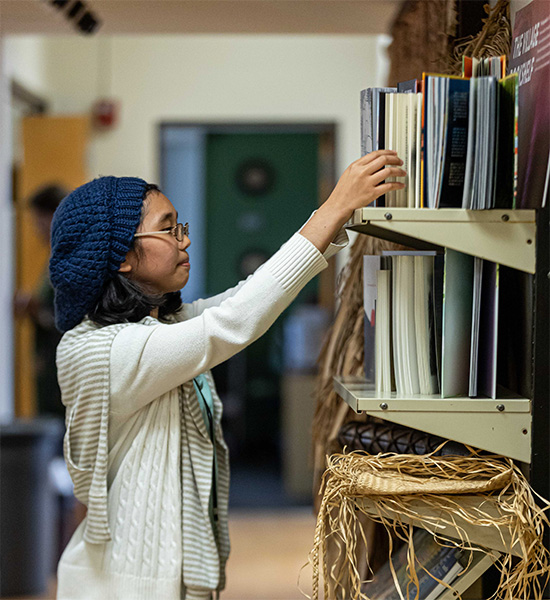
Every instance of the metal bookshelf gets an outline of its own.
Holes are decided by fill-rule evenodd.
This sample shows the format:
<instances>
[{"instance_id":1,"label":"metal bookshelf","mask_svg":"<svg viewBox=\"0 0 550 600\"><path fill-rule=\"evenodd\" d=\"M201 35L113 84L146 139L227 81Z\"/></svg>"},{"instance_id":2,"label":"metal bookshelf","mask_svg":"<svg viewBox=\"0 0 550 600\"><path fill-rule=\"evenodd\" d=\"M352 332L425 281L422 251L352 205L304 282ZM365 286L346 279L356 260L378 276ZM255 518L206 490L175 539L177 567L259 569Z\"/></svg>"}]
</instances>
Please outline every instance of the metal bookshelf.
<instances>
[{"instance_id":1,"label":"metal bookshelf","mask_svg":"<svg viewBox=\"0 0 550 600\"><path fill-rule=\"evenodd\" d=\"M339 396L356 412L363 412L370 415L469 445L527 463L531 462L531 403L529 399L516 397L495 400L486 398L442 398L436 395L415 395L405 398L398 397L395 393L377 393L371 384L367 384L364 379L356 377L335 377L334 387Z\"/></svg>"},{"instance_id":2,"label":"metal bookshelf","mask_svg":"<svg viewBox=\"0 0 550 600\"><path fill-rule=\"evenodd\" d=\"M533 210L488 210L380 208L367 207L356 211L347 224L348 229L422 250L449 248L501 264L534 275L532 288L533 334L531 344L526 343L524 350L531 363L532 373L529 398L505 395L496 400L485 398L442 398L435 396L398 397L395 393L387 394L378 393L360 377L335 377L334 383L335 390L353 410L444 437L511 458L522 463L534 490L544 498L550 498L550 397L549 356L550 332L550 265L549 234L550 228L549 207ZM493 556L478 561L463 577L458 592L462 592L488 569L501 552L519 554L511 541L496 531L490 534L480 529L468 531L474 543L494 551ZM463 504L480 501L474 496L460 497ZM455 597L449 590L440 597L445 600ZM546 590L543 598L550 598L550 592ZM544 544L549 545L548 530ZM427 506L425 514L429 519L430 513Z\"/></svg>"},{"instance_id":3,"label":"metal bookshelf","mask_svg":"<svg viewBox=\"0 0 550 600\"><path fill-rule=\"evenodd\" d=\"M430 249L446 247L530 273L535 273L536 257L536 210L496 210L477 211L458 209L429 209L383 208L366 207L356 210L352 218L345 227L349 229L419 249Z\"/></svg>"},{"instance_id":4,"label":"metal bookshelf","mask_svg":"<svg viewBox=\"0 0 550 600\"><path fill-rule=\"evenodd\" d=\"M358 499L357 503L368 513L374 516L382 516L418 527L429 529L444 537L448 537L461 540L454 527L437 524L439 513L434 507L421 500L411 502L410 507L418 513L419 518L410 518L390 509L378 508L370 499ZM454 520L458 528L467 535L472 545L482 547L489 548L501 553L510 553L521 558L522 552L517 540L512 540L507 531L501 532L491 527L477 527L464 520L457 511ZM482 503L476 496L455 496L451 500L462 507L469 508L481 507ZM499 509L497 504L484 500L482 508L484 512L492 516L499 517L505 516Z\"/></svg>"}]
</instances>

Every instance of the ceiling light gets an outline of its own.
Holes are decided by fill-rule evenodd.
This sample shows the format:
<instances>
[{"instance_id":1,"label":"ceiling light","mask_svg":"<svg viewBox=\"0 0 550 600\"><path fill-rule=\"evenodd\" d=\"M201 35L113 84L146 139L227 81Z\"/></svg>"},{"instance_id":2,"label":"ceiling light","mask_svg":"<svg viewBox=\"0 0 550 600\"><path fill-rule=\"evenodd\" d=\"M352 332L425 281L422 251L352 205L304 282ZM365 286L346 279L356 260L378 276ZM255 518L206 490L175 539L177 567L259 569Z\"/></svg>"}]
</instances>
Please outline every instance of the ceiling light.
<instances>
[{"instance_id":1,"label":"ceiling light","mask_svg":"<svg viewBox=\"0 0 550 600\"><path fill-rule=\"evenodd\" d=\"M81 18L79 19L77 24L79 29L84 33L89 34L93 33L96 29L96 28L100 26L100 22L95 18L93 14L89 12L85 12Z\"/></svg>"},{"instance_id":2,"label":"ceiling light","mask_svg":"<svg viewBox=\"0 0 550 600\"><path fill-rule=\"evenodd\" d=\"M85 7L84 3L80 0L76 0L72 5L67 12L67 17L70 18L74 18L78 15L83 11Z\"/></svg>"}]
</instances>

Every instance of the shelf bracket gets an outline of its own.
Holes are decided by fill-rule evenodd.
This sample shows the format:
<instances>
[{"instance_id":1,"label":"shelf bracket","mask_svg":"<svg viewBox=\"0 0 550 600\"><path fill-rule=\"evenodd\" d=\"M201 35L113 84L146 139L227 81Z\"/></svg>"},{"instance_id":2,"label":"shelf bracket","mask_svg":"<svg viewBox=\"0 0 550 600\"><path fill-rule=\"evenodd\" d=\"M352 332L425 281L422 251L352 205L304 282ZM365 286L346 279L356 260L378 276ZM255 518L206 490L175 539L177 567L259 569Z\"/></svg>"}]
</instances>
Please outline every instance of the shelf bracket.
<instances>
[{"instance_id":1,"label":"shelf bracket","mask_svg":"<svg viewBox=\"0 0 550 600\"><path fill-rule=\"evenodd\" d=\"M535 273L536 253L536 210L507 210L497 209L476 211L459 209L419 209L367 207L356 211L345 227L352 230L423 250L446 247L530 273Z\"/></svg>"},{"instance_id":2,"label":"shelf bracket","mask_svg":"<svg viewBox=\"0 0 550 600\"><path fill-rule=\"evenodd\" d=\"M413 525L454 539L461 539L461 534L465 533L471 543L478 546L521 557L523 556L523 551L517 539L513 540L509 530L505 527L500 528L475 526L462 517L458 510L454 518L454 525L441 523L441 510L435 507L430 503L420 498L411 500L409 507L416 513L417 517L411 517L395 511L387 506L381 506L375 503L371 498L357 497L355 500L366 512L374 517L381 516L400 522ZM469 495L449 496L449 504L459 506L467 510L480 508L496 520L502 519L505 515L499 507L498 501L481 496ZM511 503L510 498L506 499Z\"/></svg>"},{"instance_id":3,"label":"shelf bracket","mask_svg":"<svg viewBox=\"0 0 550 600\"><path fill-rule=\"evenodd\" d=\"M486 398L445 398L417 395L405 398L398 398L395 393L378 393L361 378L355 377L334 377L334 388L338 395L356 412L364 412L369 415L409 427L527 463L531 463L531 436L532 424L530 399L512 398L495 400Z\"/></svg>"}]
</instances>

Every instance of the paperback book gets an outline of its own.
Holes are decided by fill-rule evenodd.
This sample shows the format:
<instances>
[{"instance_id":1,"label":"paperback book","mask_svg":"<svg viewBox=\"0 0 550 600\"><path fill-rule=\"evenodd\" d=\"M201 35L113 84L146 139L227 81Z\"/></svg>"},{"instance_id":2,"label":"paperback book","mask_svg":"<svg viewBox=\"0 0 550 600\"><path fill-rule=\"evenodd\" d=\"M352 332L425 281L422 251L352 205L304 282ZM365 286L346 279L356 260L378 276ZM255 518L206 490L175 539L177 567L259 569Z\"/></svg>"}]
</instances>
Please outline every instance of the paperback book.
<instances>
[{"instance_id":1,"label":"paperback book","mask_svg":"<svg viewBox=\"0 0 550 600\"><path fill-rule=\"evenodd\" d=\"M470 81L462 78L423 74L424 86L424 200L423 205L429 208L456 207L460 206L464 187L464 177L466 162L469 115L469 95Z\"/></svg>"},{"instance_id":2,"label":"paperback book","mask_svg":"<svg viewBox=\"0 0 550 600\"><path fill-rule=\"evenodd\" d=\"M430 395L437 394L439 390L438 371L437 332L434 288L437 284L434 279L435 252L403 252L385 251L382 258L386 261L386 274L381 281L385 287L383 295L392 301L388 304L390 315L384 312L384 322L379 323L378 335L375 339L379 345L375 347L375 355L380 356L389 376L394 375L396 392L401 396L420 394ZM392 391L384 374L376 372L379 376L376 387L380 391ZM392 349L390 356L386 348ZM391 345L386 343L391 339Z\"/></svg>"},{"instance_id":3,"label":"paperback book","mask_svg":"<svg viewBox=\"0 0 550 600\"><path fill-rule=\"evenodd\" d=\"M422 114L422 94L404 92L385 95L385 132L386 148L397 151L398 155L403 161L403 168L407 174L405 178L400 178L405 184L405 188L393 191L386 195L386 207L397 207L420 208ZM386 180L391 181L392 177Z\"/></svg>"},{"instance_id":4,"label":"paperback book","mask_svg":"<svg viewBox=\"0 0 550 600\"><path fill-rule=\"evenodd\" d=\"M474 77L470 78L469 101L469 113L466 157L462 201L462 208L471 209L514 208L516 139L514 133L517 102L517 77L513 75L500 80L493 76Z\"/></svg>"},{"instance_id":5,"label":"paperback book","mask_svg":"<svg viewBox=\"0 0 550 600\"><path fill-rule=\"evenodd\" d=\"M398 88L368 88L361 91L360 98L361 128L361 155L363 156L374 151L387 148L385 136L385 121L386 123L385 110L386 106L385 97L396 92ZM385 196L382 196L373 202L372 206L385 206Z\"/></svg>"},{"instance_id":6,"label":"paperback book","mask_svg":"<svg viewBox=\"0 0 550 600\"><path fill-rule=\"evenodd\" d=\"M393 553L391 559L379 569L372 580L364 585L362 591L370 598L378 600L398 600L402 598L413 599L417 597L423 600L434 600L455 581L464 570L465 558L465 552L453 547L441 546L430 533L419 528L413 535L413 543L415 558L415 569L418 580L418 585L411 579L408 567L408 559L409 547L405 544L397 551Z\"/></svg>"}]
</instances>

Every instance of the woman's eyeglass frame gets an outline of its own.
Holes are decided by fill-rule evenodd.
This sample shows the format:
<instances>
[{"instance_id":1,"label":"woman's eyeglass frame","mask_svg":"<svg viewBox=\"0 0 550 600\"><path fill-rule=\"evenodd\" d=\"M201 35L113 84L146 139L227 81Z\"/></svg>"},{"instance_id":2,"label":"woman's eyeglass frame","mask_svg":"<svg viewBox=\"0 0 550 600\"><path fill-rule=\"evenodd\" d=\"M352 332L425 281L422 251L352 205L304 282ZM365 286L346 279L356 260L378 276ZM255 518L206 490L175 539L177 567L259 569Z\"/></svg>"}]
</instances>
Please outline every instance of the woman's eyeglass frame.
<instances>
[{"instance_id":1,"label":"woman's eyeglass frame","mask_svg":"<svg viewBox=\"0 0 550 600\"><path fill-rule=\"evenodd\" d=\"M185 236L189 237L189 223L183 224L179 223L172 228L160 231L141 232L134 235L134 237L142 237L150 235L162 235L169 234L173 235L175 239L179 242L183 241Z\"/></svg>"}]
</instances>

